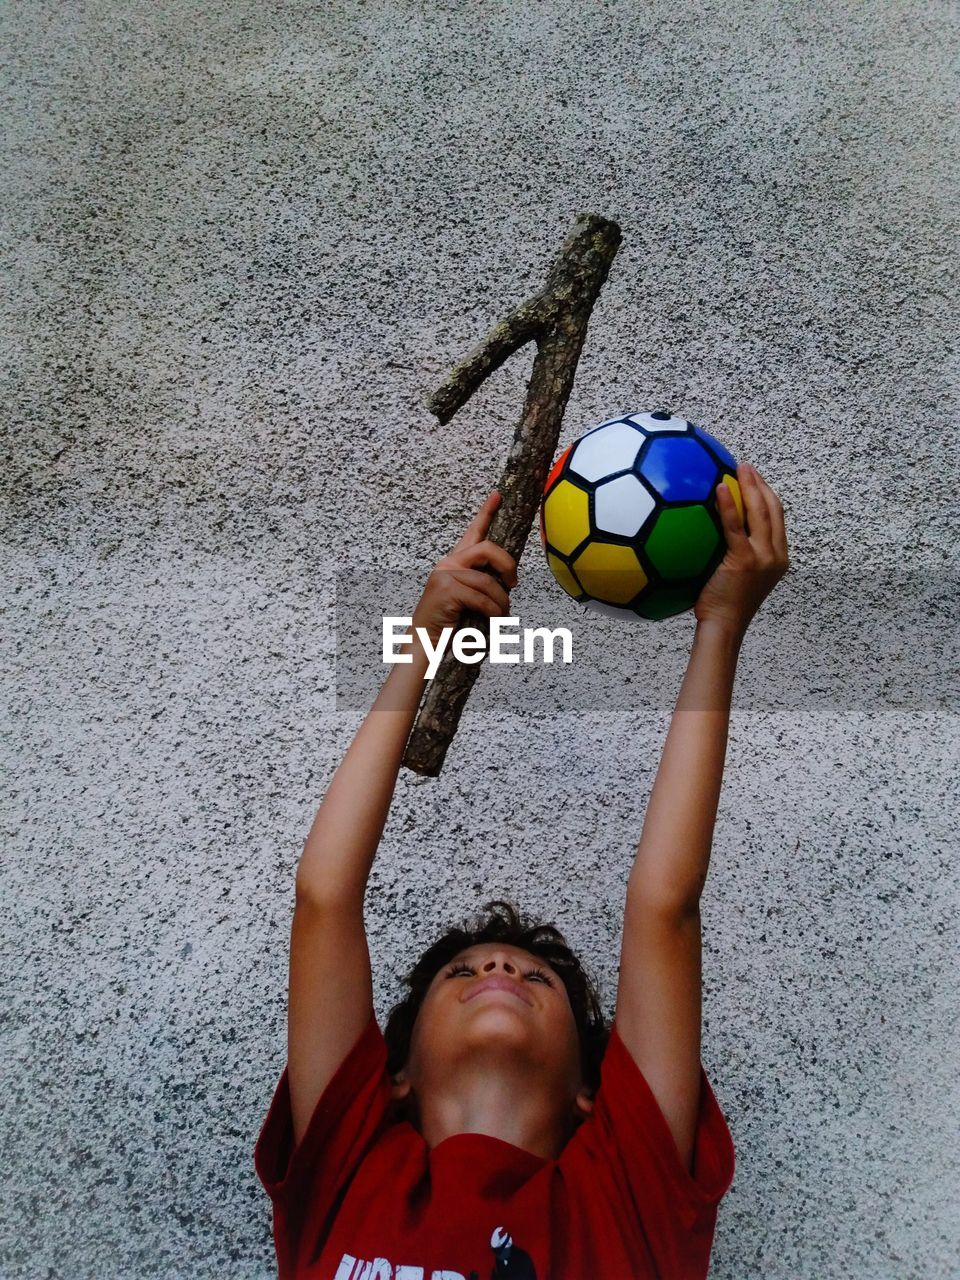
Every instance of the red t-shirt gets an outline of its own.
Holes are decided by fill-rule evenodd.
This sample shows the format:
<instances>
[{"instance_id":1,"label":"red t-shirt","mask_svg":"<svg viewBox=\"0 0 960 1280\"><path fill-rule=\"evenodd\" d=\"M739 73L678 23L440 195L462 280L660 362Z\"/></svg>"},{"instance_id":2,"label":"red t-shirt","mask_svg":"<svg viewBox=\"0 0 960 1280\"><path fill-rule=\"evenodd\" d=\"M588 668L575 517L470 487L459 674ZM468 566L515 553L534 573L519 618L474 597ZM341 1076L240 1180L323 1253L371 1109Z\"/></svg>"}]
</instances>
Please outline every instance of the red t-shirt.
<instances>
[{"instance_id":1,"label":"red t-shirt","mask_svg":"<svg viewBox=\"0 0 960 1280\"><path fill-rule=\"evenodd\" d=\"M548 1160L492 1136L472 1133L453 1134L431 1150L413 1125L396 1117L386 1065L387 1045L374 1015L320 1098L301 1142L295 1152L286 1066L257 1141L254 1156L257 1175L271 1199L280 1280L600 1280L701 1280L706 1277L719 1202L734 1179L734 1149L729 1130L701 1064L701 1095L695 1142L694 1177L688 1173L652 1092L613 1024L591 1113L580 1124L557 1159Z\"/></svg>"}]
</instances>

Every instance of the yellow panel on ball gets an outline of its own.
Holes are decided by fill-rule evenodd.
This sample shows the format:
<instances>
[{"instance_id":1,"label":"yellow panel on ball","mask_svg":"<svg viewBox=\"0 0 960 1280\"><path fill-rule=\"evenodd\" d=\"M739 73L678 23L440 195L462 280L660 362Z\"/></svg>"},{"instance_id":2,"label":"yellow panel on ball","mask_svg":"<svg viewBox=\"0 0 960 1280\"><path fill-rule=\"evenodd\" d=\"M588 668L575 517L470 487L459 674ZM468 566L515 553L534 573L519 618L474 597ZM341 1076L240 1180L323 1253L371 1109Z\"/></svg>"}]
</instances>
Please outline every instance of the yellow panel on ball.
<instances>
[{"instance_id":1,"label":"yellow panel on ball","mask_svg":"<svg viewBox=\"0 0 960 1280\"><path fill-rule=\"evenodd\" d=\"M614 604L625 604L647 585L647 578L635 554L630 548L594 540L574 562L573 567L584 589L591 597Z\"/></svg>"},{"instance_id":2,"label":"yellow panel on ball","mask_svg":"<svg viewBox=\"0 0 960 1280\"><path fill-rule=\"evenodd\" d=\"M724 474L723 479L723 483L727 485L734 499L739 516L742 522L744 512L742 498L740 488L738 482L735 477L729 474Z\"/></svg>"},{"instance_id":3,"label":"yellow panel on ball","mask_svg":"<svg viewBox=\"0 0 960 1280\"><path fill-rule=\"evenodd\" d=\"M548 552L547 557L548 563L555 577L565 592L576 600L584 593L567 565L556 556Z\"/></svg>"},{"instance_id":4,"label":"yellow panel on ball","mask_svg":"<svg viewBox=\"0 0 960 1280\"><path fill-rule=\"evenodd\" d=\"M544 502L544 519L547 542L562 554L569 554L590 534L588 494L563 478L551 491Z\"/></svg>"}]
</instances>

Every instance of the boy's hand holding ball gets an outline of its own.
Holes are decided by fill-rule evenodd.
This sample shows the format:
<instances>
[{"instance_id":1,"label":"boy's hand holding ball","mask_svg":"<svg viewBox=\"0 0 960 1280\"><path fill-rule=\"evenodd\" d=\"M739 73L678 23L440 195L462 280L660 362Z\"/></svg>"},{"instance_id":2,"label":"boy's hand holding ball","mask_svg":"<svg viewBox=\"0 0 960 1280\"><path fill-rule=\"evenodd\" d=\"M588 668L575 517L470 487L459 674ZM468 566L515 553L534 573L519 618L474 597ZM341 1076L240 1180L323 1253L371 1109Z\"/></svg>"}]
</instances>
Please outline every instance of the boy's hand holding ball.
<instances>
[{"instance_id":1,"label":"boy's hand holding ball","mask_svg":"<svg viewBox=\"0 0 960 1280\"><path fill-rule=\"evenodd\" d=\"M722 561L702 590L695 604L694 613L698 623L718 622L741 638L763 600L787 571L789 564L783 508L778 496L749 463L739 463L737 476L746 510L748 533L729 488L724 484L717 485L717 508L722 521L727 550Z\"/></svg>"},{"instance_id":2,"label":"boy's hand holding ball","mask_svg":"<svg viewBox=\"0 0 960 1280\"><path fill-rule=\"evenodd\" d=\"M776 493L748 462L737 465L737 477L746 511L746 528L728 484L717 484L717 509L722 521L727 548L723 559L698 596L693 610L698 623L717 622L742 638L763 600L787 571L789 564L783 507ZM439 560L427 581L413 615L413 628L423 627L435 646L445 626L455 629L464 610L471 609L491 617L511 615L508 590L517 584L517 562L506 550L485 537L502 496L494 489L451 552ZM484 572L485 565L495 572Z\"/></svg>"},{"instance_id":3,"label":"boy's hand holding ball","mask_svg":"<svg viewBox=\"0 0 960 1280\"><path fill-rule=\"evenodd\" d=\"M502 547L486 539L485 535L501 500L499 492L494 489L451 552L440 559L426 582L421 598L414 611L412 626L424 628L435 647L445 626L455 629L464 610L471 609L491 617L511 615L507 589L517 585L517 565L515 559ZM482 570L480 565L488 565L497 572L498 577Z\"/></svg>"}]
</instances>

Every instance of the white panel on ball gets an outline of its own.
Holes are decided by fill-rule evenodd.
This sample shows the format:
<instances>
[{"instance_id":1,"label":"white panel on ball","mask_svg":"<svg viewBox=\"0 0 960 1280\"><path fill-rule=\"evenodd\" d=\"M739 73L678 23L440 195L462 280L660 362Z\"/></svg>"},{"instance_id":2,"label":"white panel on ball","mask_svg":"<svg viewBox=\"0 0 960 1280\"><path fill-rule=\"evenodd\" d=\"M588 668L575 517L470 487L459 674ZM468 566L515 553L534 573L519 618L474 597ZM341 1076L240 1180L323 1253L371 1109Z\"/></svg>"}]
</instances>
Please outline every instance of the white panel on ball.
<instances>
[{"instance_id":1,"label":"white panel on ball","mask_svg":"<svg viewBox=\"0 0 960 1280\"><path fill-rule=\"evenodd\" d=\"M631 421L635 422L647 432L680 431L687 431L689 424L685 419L673 416L666 419L655 419L650 412L629 415Z\"/></svg>"},{"instance_id":2,"label":"white panel on ball","mask_svg":"<svg viewBox=\"0 0 960 1280\"><path fill-rule=\"evenodd\" d=\"M633 475L625 475L600 484L595 492L595 520L599 530L629 537L635 536L656 505L655 500L641 482Z\"/></svg>"},{"instance_id":3,"label":"white panel on ball","mask_svg":"<svg viewBox=\"0 0 960 1280\"><path fill-rule=\"evenodd\" d=\"M570 470L590 481L596 481L609 474L631 468L643 443L643 437L636 428L626 423L616 422L591 432L583 438L574 450L569 464Z\"/></svg>"}]
</instances>

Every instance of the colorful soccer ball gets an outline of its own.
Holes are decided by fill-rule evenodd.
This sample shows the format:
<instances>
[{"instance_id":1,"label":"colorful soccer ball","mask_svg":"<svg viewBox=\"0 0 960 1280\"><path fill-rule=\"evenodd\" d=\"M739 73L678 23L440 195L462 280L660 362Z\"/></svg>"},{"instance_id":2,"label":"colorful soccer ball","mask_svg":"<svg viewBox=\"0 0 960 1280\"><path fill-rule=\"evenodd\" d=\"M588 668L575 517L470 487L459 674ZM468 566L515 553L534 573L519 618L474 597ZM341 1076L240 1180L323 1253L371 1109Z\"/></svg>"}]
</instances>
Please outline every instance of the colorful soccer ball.
<instances>
[{"instance_id":1,"label":"colorful soccer ball","mask_svg":"<svg viewBox=\"0 0 960 1280\"><path fill-rule=\"evenodd\" d=\"M664 411L628 413L605 421L579 437L557 459L546 482L540 513L541 540L552 572L567 595L599 612L625 618L661 619L689 609L725 554L726 546L716 502L716 485L728 484L741 518L744 514L734 458L726 448L702 428Z\"/></svg>"}]
</instances>

